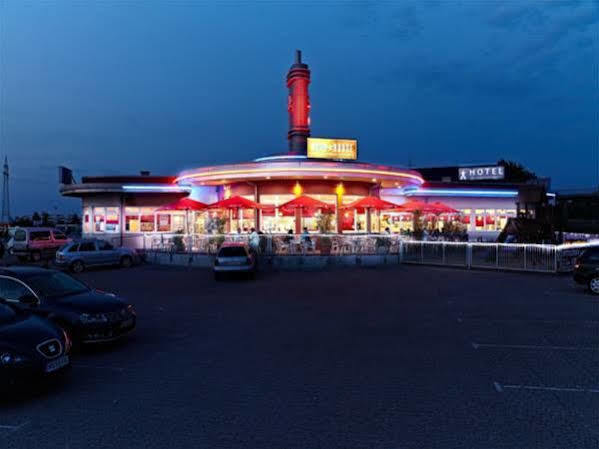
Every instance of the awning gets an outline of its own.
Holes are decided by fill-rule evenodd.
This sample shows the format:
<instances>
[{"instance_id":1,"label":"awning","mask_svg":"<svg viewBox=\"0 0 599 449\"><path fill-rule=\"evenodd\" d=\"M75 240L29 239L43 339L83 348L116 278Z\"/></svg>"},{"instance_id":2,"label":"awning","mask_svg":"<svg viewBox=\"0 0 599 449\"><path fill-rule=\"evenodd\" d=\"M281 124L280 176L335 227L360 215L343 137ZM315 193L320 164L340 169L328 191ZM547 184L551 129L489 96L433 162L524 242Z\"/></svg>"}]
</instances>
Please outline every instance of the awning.
<instances>
[{"instance_id":1,"label":"awning","mask_svg":"<svg viewBox=\"0 0 599 449\"><path fill-rule=\"evenodd\" d=\"M201 202L188 198L183 198L173 202L169 203L158 208L157 211L175 211L186 210L197 211L206 209L208 206Z\"/></svg>"},{"instance_id":2,"label":"awning","mask_svg":"<svg viewBox=\"0 0 599 449\"><path fill-rule=\"evenodd\" d=\"M210 209L259 209L263 206L253 201L240 196L234 196L227 199L222 200L211 204L207 206Z\"/></svg>"}]
</instances>

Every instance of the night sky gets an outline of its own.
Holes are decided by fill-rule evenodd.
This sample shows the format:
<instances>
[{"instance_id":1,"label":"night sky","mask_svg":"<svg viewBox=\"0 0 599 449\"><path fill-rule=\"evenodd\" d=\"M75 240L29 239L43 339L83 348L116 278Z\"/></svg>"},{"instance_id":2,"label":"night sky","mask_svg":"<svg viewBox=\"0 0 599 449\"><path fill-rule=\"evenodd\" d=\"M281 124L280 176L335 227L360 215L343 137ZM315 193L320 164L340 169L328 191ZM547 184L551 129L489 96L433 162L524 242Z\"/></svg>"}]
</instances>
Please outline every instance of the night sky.
<instances>
[{"instance_id":1,"label":"night sky","mask_svg":"<svg viewBox=\"0 0 599 449\"><path fill-rule=\"evenodd\" d=\"M143 169L159 174L172 174L195 166L241 161L286 150L287 117L284 78L298 47L311 69L312 135L358 138L360 160L411 166L494 162L500 158L515 159L543 176L551 176L554 188L589 187L597 183L599 128L599 2L594 0L553 2L473 0L469 1L326 2L236 2L220 3L193 1L136 2L0 1L0 156L8 155L11 168L12 215L41 210L79 211L80 201L59 198L56 167L62 163L74 169L75 175L135 173Z\"/></svg>"}]
</instances>

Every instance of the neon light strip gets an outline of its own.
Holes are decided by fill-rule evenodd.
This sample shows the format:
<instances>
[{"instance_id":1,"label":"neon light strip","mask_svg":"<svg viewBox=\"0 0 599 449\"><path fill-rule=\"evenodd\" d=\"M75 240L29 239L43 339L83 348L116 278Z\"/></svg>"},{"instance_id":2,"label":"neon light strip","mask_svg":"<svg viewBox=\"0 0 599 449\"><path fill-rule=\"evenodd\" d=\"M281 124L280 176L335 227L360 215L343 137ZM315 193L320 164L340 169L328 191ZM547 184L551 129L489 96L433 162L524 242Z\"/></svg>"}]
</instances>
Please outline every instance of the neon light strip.
<instances>
[{"instance_id":1,"label":"neon light strip","mask_svg":"<svg viewBox=\"0 0 599 449\"><path fill-rule=\"evenodd\" d=\"M191 190L191 187L173 186L169 186L147 185L122 185L123 190L134 191L146 191L150 192L154 191L159 192L187 192Z\"/></svg>"},{"instance_id":2,"label":"neon light strip","mask_svg":"<svg viewBox=\"0 0 599 449\"><path fill-rule=\"evenodd\" d=\"M174 181L179 182L186 179L208 177L221 177L225 178L229 175L234 175L238 174L243 175L252 174L277 175L283 175L287 172L323 172L346 173L351 173L373 175L400 177L414 179L420 183L424 183L424 179L419 176L407 173L402 173L379 170L343 168L327 168L305 167L290 167L286 168L268 169L263 168L259 169L245 169L225 170L202 173L194 173L181 176Z\"/></svg>"},{"instance_id":3,"label":"neon light strip","mask_svg":"<svg viewBox=\"0 0 599 449\"><path fill-rule=\"evenodd\" d=\"M508 190L475 190L453 189L429 189L425 188L412 191L406 191L406 196L425 196L429 195L434 196L484 196L507 197L514 197L518 195L518 191Z\"/></svg>"},{"instance_id":4,"label":"neon light strip","mask_svg":"<svg viewBox=\"0 0 599 449\"><path fill-rule=\"evenodd\" d=\"M270 156L254 159L255 162L267 161L278 160L292 160L303 159L307 159L307 156L303 155L281 155L279 156Z\"/></svg>"}]
</instances>

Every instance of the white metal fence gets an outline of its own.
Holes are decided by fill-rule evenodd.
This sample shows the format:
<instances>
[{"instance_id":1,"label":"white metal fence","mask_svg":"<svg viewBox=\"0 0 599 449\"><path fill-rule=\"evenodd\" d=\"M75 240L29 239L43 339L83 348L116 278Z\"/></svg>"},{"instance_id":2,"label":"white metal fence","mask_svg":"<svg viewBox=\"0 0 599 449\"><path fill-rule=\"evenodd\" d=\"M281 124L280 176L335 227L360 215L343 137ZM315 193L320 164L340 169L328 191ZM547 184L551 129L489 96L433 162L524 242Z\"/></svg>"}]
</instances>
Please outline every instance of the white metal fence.
<instances>
[{"instance_id":1,"label":"white metal fence","mask_svg":"<svg viewBox=\"0 0 599 449\"><path fill-rule=\"evenodd\" d=\"M451 266L455 267L544 272L567 272L573 269L575 259L592 244L558 245L482 243L430 241L410 241L396 235L360 234L355 235L317 234L304 235L284 234L265 234L259 236L259 253L264 256L352 256L385 255L397 256L398 263L406 263ZM245 234L210 235L202 234L188 235L164 233L109 238L114 244L138 248L147 252L191 253L196 254L215 255L223 242L238 241L249 242L249 236Z\"/></svg>"}]
</instances>

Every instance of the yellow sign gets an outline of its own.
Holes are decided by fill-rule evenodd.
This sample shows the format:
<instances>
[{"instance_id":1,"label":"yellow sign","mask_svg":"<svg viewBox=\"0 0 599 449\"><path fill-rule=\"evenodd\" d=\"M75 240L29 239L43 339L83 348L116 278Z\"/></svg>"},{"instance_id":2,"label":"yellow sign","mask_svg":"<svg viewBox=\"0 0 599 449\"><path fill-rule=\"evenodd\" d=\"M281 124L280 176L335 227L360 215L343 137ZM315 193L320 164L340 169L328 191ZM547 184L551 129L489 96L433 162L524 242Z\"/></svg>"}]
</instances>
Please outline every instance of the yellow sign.
<instances>
[{"instance_id":1,"label":"yellow sign","mask_svg":"<svg viewBox=\"0 0 599 449\"><path fill-rule=\"evenodd\" d=\"M307 138L307 156L311 158L338 159L349 159L353 160L357 159L357 140L346 139Z\"/></svg>"}]
</instances>

